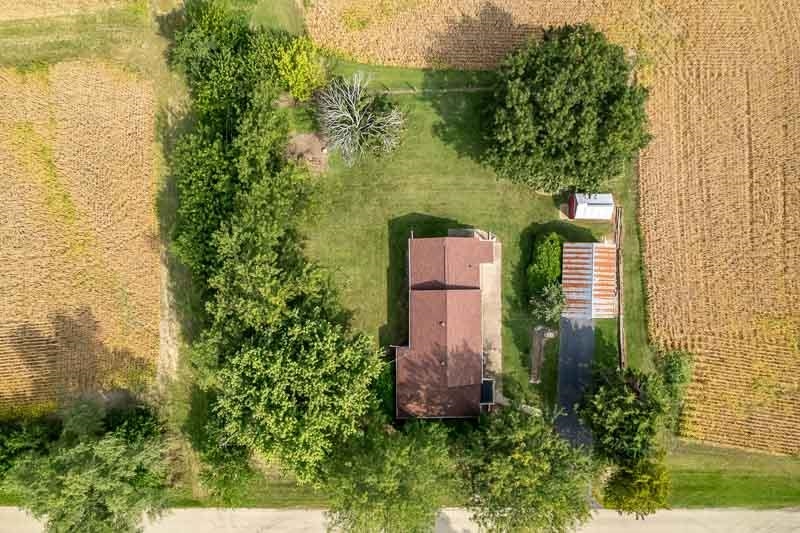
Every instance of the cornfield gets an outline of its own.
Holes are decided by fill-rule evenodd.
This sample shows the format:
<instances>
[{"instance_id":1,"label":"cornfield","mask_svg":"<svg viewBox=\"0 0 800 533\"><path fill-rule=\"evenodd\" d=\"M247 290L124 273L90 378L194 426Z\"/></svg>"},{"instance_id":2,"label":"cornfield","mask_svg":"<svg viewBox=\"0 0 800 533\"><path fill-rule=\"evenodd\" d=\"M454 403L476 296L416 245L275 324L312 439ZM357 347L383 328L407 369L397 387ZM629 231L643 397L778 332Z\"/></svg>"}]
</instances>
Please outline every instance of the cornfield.
<instances>
[{"instance_id":1,"label":"cornfield","mask_svg":"<svg viewBox=\"0 0 800 533\"><path fill-rule=\"evenodd\" d=\"M99 388L143 385L152 379L159 348L160 276L159 239L154 203L156 187L154 101L153 85L107 65L72 62L26 73L0 69L0 211L0 410L58 401L67 396Z\"/></svg>"},{"instance_id":2,"label":"cornfield","mask_svg":"<svg viewBox=\"0 0 800 533\"><path fill-rule=\"evenodd\" d=\"M795 0L581 0L556 1L510 0L384 1L379 9L353 23L353 13L364 12L365 0L318 0L307 16L310 34L320 44L360 61L424 67L490 68L525 40L538 37L546 26L590 22L627 49L636 61L638 80L650 88L649 114L653 139L639 163L640 217L643 231L651 340L664 347L689 349L696 354L695 380L689 389L683 431L686 436L715 443L787 453L800 453L800 280L800 8Z\"/></svg>"}]
</instances>

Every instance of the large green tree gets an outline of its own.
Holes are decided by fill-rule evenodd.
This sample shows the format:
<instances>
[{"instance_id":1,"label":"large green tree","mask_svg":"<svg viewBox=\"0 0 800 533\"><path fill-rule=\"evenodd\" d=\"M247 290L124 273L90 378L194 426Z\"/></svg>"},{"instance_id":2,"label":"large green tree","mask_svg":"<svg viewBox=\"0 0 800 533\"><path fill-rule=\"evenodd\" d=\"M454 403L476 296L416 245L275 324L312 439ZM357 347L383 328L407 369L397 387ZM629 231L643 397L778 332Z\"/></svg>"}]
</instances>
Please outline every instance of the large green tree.
<instances>
[{"instance_id":1,"label":"large green tree","mask_svg":"<svg viewBox=\"0 0 800 533\"><path fill-rule=\"evenodd\" d=\"M345 531L369 533L405 533L428 532L433 530L437 513L457 489L455 462L451 456L447 440L447 428L438 422L410 422L400 430L379 421L372 421L365 430L337 449L326 470L326 487L331 499L329 517L332 526Z\"/></svg>"},{"instance_id":2,"label":"large green tree","mask_svg":"<svg viewBox=\"0 0 800 533\"><path fill-rule=\"evenodd\" d=\"M491 531L514 532L532 531L559 532L570 531L590 517L589 487L594 471L592 460L583 450L574 448L556 434L550 421L537 414L529 414L513 408L506 408L491 415L482 422L466 455L465 472L473 496L468 505L479 525Z\"/></svg>"},{"instance_id":3,"label":"large green tree","mask_svg":"<svg viewBox=\"0 0 800 533\"><path fill-rule=\"evenodd\" d=\"M649 457L656 450L657 444L656 440L659 430L664 427L664 417L666 410L665 392L658 374L646 373L630 367L622 371L605 372L599 375L594 390L585 396L579 409L579 414L592 433L595 450L599 455L620 465L633 465Z\"/></svg>"},{"instance_id":4,"label":"large green tree","mask_svg":"<svg viewBox=\"0 0 800 533\"><path fill-rule=\"evenodd\" d=\"M154 517L165 506L166 470L160 426L147 409L106 417L104 411L95 404L82 403L67 412L60 437L44 451L32 451L19 457L7 474L6 485L19 496L23 507L45 523L48 532L120 533L140 531L139 525L144 513Z\"/></svg>"},{"instance_id":5,"label":"large green tree","mask_svg":"<svg viewBox=\"0 0 800 533\"><path fill-rule=\"evenodd\" d=\"M499 77L491 104L488 159L501 176L550 192L571 188L595 193L605 180L623 173L625 164L649 141L645 108L646 90L632 82L631 66L620 46L609 43L603 34L586 25L560 27L546 31L542 40L532 42L508 57L499 70Z\"/></svg>"}]
</instances>

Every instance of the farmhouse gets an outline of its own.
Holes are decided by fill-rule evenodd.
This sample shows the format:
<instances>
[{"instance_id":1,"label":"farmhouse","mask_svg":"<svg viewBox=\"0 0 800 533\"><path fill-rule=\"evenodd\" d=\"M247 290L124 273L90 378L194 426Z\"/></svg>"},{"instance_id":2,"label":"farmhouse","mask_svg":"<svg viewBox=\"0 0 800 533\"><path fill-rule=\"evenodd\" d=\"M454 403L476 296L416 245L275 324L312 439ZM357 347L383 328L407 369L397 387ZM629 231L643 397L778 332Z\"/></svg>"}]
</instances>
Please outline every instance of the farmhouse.
<instances>
[{"instance_id":1,"label":"farmhouse","mask_svg":"<svg viewBox=\"0 0 800 533\"><path fill-rule=\"evenodd\" d=\"M617 276L616 245L612 243L564 243L563 248L562 275L562 285L566 301L562 316L569 318L614 318L617 314Z\"/></svg>"},{"instance_id":2,"label":"farmhouse","mask_svg":"<svg viewBox=\"0 0 800 533\"><path fill-rule=\"evenodd\" d=\"M398 418L457 418L474 417L494 403L494 381L485 376L484 352L492 343L485 338L485 331L492 327L484 325L483 311L488 306L483 294L496 292L482 289L482 280L493 279L482 274L494 268L499 255L499 244L493 234L473 230L466 234L435 238L414 238L413 233L408 241L409 314L409 344L396 348L396 414ZM499 326L499 312L496 318Z\"/></svg>"}]
</instances>

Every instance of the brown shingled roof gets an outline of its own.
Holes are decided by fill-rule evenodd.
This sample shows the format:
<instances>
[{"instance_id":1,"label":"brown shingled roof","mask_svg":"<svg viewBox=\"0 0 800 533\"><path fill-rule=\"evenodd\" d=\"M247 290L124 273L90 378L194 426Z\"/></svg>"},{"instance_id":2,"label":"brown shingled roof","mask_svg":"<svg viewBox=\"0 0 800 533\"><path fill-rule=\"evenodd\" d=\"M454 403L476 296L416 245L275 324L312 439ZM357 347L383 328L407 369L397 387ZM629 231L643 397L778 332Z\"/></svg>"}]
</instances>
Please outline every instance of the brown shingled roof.
<instances>
[{"instance_id":1,"label":"brown shingled roof","mask_svg":"<svg viewBox=\"0 0 800 533\"><path fill-rule=\"evenodd\" d=\"M396 354L397 416L401 418L416 417L471 417L480 414L480 394L482 378L482 355L480 263L493 261L493 242L469 237L409 239L409 346L398 348Z\"/></svg>"}]
</instances>

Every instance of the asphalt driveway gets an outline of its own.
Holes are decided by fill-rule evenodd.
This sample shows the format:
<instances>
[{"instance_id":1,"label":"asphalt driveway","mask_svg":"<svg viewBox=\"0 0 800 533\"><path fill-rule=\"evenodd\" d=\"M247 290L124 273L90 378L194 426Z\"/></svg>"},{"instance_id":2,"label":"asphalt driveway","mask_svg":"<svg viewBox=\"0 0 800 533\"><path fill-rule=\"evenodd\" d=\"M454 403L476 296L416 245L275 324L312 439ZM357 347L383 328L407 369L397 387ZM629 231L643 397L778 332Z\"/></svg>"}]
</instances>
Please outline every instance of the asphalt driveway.
<instances>
[{"instance_id":1,"label":"asphalt driveway","mask_svg":"<svg viewBox=\"0 0 800 533\"><path fill-rule=\"evenodd\" d=\"M567 413L556 420L556 427L560 435L576 445L591 445L591 433L579 423L574 407L580 400L585 390L591 384L591 369L595 345L593 321L588 319L562 318L560 322L560 340L557 393L559 406Z\"/></svg>"}]
</instances>

